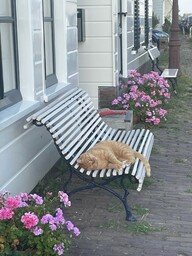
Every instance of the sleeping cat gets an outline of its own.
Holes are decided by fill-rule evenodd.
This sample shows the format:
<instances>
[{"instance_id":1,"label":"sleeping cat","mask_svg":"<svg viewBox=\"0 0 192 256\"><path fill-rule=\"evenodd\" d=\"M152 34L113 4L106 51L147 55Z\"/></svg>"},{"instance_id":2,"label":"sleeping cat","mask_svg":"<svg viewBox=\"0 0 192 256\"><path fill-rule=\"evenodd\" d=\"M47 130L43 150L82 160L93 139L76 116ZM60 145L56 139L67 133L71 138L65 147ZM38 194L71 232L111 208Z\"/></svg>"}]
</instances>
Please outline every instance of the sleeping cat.
<instances>
[{"instance_id":1,"label":"sleeping cat","mask_svg":"<svg viewBox=\"0 0 192 256\"><path fill-rule=\"evenodd\" d=\"M140 153L134 150L126 144L119 142L107 140L98 143L91 148L86 152L81 155L77 161L80 167L85 169L86 170L108 169L112 169L121 170L127 165L131 165L135 162L136 158L139 158L143 163L145 167L147 176L151 176L151 170L150 165L147 159Z\"/></svg>"}]
</instances>

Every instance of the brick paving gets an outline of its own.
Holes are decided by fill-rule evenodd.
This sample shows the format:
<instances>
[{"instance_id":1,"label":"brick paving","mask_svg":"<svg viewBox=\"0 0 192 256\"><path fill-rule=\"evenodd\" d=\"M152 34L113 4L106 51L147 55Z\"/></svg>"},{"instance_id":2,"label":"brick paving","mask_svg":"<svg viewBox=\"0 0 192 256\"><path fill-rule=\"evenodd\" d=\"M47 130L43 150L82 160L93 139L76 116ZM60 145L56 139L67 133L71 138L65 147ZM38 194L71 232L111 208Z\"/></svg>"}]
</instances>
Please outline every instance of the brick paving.
<instances>
[{"instance_id":1,"label":"brick paving","mask_svg":"<svg viewBox=\"0 0 192 256\"><path fill-rule=\"evenodd\" d=\"M135 190L130 190L130 194L128 197L129 203L132 208L139 207L148 209L145 214L140 215L136 214L138 222L154 230L146 234L141 232L131 231L133 226L130 222L125 221L125 212L119 201L108 193L101 190L85 191L71 196L72 206L66 210L66 214L81 229L81 235L73 240L69 256L121 256L125 255L132 256L192 256L192 167L192 159L191 155L192 149L192 111L191 113L192 102L191 98L192 92L192 88L186 88L186 92L181 96L173 96L178 97L177 106L172 109L172 118L168 119L164 127L153 129L155 136L155 142L153 151L150 160L152 171L151 184L145 185L140 193ZM191 65L192 57L192 49L187 38L182 37L181 58L181 66L183 75L186 75L192 79Z\"/></svg>"}]
</instances>

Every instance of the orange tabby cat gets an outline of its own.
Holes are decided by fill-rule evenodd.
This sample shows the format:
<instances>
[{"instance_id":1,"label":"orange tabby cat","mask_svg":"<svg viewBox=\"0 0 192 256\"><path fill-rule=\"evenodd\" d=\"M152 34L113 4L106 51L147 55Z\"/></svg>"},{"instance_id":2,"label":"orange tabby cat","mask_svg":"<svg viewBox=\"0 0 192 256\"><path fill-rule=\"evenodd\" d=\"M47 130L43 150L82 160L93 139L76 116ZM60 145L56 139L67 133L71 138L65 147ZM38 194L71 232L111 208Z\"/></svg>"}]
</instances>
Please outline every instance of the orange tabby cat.
<instances>
[{"instance_id":1,"label":"orange tabby cat","mask_svg":"<svg viewBox=\"0 0 192 256\"><path fill-rule=\"evenodd\" d=\"M130 165L134 163L137 157L138 158L143 162L143 163L145 167L147 176L151 176L151 169L148 160L140 153L134 150L126 144L120 142L112 141L105 140L98 143L91 148L86 152L81 155L79 159L77 159L77 162L81 168L83 168L86 170L108 169L112 169L121 170L126 166L126 164Z\"/></svg>"}]
</instances>

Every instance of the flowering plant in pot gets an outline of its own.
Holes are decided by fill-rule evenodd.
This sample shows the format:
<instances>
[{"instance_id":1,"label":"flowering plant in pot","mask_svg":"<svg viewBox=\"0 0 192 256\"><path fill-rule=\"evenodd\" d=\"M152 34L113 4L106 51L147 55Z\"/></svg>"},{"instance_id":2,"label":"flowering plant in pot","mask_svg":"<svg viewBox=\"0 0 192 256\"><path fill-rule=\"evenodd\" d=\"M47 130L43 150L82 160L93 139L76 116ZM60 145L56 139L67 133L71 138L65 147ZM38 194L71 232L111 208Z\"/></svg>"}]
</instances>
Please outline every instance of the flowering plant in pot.
<instances>
[{"instance_id":1,"label":"flowering plant in pot","mask_svg":"<svg viewBox=\"0 0 192 256\"><path fill-rule=\"evenodd\" d=\"M70 221L65 219L62 208L71 206L71 202L70 202L67 194L59 190L57 197L53 197L52 193L47 193L44 198L36 194L21 193L18 195L12 196L7 192L0 194L0 255L65 255L65 252L69 249L70 241L73 235L77 237L80 233L79 229ZM55 207L59 203L61 207Z\"/></svg>"},{"instance_id":2,"label":"flowering plant in pot","mask_svg":"<svg viewBox=\"0 0 192 256\"><path fill-rule=\"evenodd\" d=\"M156 72L153 71L147 74L142 75L135 70L131 70L128 77L128 81L126 85L121 85L121 92L119 96L112 101L113 106L120 109L133 110L134 115L138 117L140 121L150 124L157 125L161 122L162 119L166 119L167 112L166 107L171 95L170 92L170 86L167 81L163 78Z\"/></svg>"}]
</instances>

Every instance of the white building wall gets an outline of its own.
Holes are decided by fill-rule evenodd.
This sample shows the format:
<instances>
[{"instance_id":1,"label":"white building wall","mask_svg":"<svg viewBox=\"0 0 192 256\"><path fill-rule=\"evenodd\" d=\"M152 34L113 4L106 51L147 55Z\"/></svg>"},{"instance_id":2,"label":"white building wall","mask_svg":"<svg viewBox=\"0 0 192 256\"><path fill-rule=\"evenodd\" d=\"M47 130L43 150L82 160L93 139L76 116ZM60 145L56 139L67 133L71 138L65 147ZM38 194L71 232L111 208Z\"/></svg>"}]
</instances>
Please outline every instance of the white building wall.
<instances>
[{"instance_id":1,"label":"white building wall","mask_svg":"<svg viewBox=\"0 0 192 256\"><path fill-rule=\"evenodd\" d=\"M119 38L120 31L119 24L119 8L117 0L77 0L78 8L82 8L85 9L85 41L79 42L78 46L79 52L79 85L88 92L92 99L96 108L98 107L98 88L101 87L113 86L114 87L119 85L120 65L121 60ZM130 69L136 69L144 64L148 59L148 55L142 44L144 41L144 20L145 16L144 9L145 0L140 0L141 42L141 46L137 54L133 54L132 50L134 43L134 0L126 0L122 2L122 11L128 15L122 15L122 56L123 68L122 72L124 77L127 77L128 71ZM152 11L152 0L149 1L150 9L150 21L151 23Z\"/></svg>"},{"instance_id":2,"label":"white building wall","mask_svg":"<svg viewBox=\"0 0 192 256\"><path fill-rule=\"evenodd\" d=\"M85 22L86 26L85 29L86 37L84 42L79 42L78 46L79 56L79 86L87 91L92 98L92 99L96 108L98 105L98 86L104 85L107 86L112 85L114 76L113 73L113 39L112 10L112 4L111 0L77 0L78 8L85 8Z\"/></svg>"},{"instance_id":3,"label":"white building wall","mask_svg":"<svg viewBox=\"0 0 192 256\"><path fill-rule=\"evenodd\" d=\"M77 32L76 21L77 5L76 0L54 0L55 8L55 18L56 70L56 74L59 82L47 89L45 88L44 73L43 25L42 14L42 0L17 0L17 19L19 58L19 62L20 88L23 99L22 101L0 112L0 161L1 165L0 172L0 191L8 190L12 193L26 192L30 192L38 182L50 169L58 159L59 155L50 137L45 128L40 128L32 127L25 131L23 127L26 117L50 100L58 96L61 92L69 89L70 87L78 85L77 52Z\"/></svg>"}]
</instances>

